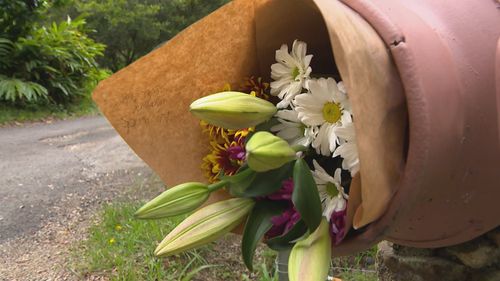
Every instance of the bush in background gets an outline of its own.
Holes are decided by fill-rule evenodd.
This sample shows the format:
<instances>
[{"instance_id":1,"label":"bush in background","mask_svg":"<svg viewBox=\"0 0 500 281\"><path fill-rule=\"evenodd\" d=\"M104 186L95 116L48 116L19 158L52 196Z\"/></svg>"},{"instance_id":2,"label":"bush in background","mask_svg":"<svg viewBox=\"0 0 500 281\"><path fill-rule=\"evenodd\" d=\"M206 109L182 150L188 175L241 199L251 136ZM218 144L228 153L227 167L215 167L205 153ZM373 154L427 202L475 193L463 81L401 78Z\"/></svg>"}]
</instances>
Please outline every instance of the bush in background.
<instances>
[{"instance_id":1,"label":"bush in background","mask_svg":"<svg viewBox=\"0 0 500 281\"><path fill-rule=\"evenodd\" d=\"M64 104L72 102L84 95L89 93L98 80L106 76L107 72L99 68L95 58L102 56L105 48L103 44L97 43L86 35L92 31L86 28L86 23L82 17L72 21L69 17L64 21L43 26L38 23L43 18L42 14L56 2L28 0L23 1L14 0L1 3L0 24L4 29L4 33L0 35L0 99L9 103L19 105L30 103L51 103ZM13 15L19 15L20 19L12 19Z\"/></svg>"},{"instance_id":2,"label":"bush in background","mask_svg":"<svg viewBox=\"0 0 500 281\"><path fill-rule=\"evenodd\" d=\"M81 14L85 15L89 27L97 31L89 35L95 40L104 43L107 47L104 56L97 59L101 65L114 71L121 69L152 50L159 45L175 36L179 32L191 24L229 1L228 0L108 0L74 0L73 5L66 6L64 11L53 10L53 15L59 18L67 15L76 16Z\"/></svg>"},{"instance_id":3,"label":"bush in background","mask_svg":"<svg viewBox=\"0 0 500 281\"><path fill-rule=\"evenodd\" d=\"M0 75L0 98L14 103L44 100L59 103L65 103L70 102L78 96L87 93L89 84L95 84L95 80L104 75L97 65L96 57L103 55L105 46L95 42L86 35L84 18L73 20L69 19L58 24L54 23L48 27L43 26L34 28L28 36L19 38L15 43L5 38L0 41L1 72L6 74Z\"/></svg>"}]
</instances>

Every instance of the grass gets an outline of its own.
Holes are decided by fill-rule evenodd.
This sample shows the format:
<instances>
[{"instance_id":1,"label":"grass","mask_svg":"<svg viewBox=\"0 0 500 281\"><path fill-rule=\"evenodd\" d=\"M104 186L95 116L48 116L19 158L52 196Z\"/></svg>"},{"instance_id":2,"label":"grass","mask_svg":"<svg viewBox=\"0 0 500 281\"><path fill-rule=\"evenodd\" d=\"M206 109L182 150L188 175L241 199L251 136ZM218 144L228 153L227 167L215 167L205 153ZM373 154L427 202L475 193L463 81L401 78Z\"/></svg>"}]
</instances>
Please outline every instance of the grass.
<instances>
[{"instance_id":1,"label":"grass","mask_svg":"<svg viewBox=\"0 0 500 281\"><path fill-rule=\"evenodd\" d=\"M120 203L106 206L102 214L101 221L90 228L88 240L82 244L83 255L76 261L75 268L84 275L89 275L93 274L106 276L113 280L181 280L189 275L194 270L202 270L206 262L200 253L205 250L194 251L171 258L166 261L154 257L153 252L158 242L183 219L181 217L169 220L141 221L133 219L133 214L140 204Z\"/></svg>"},{"instance_id":2,"label":"grass","mask_svg":"<svg viewBox=\"0 0 500 281\"><path fill-rule=\"evenodd\" d=\"M342 257L333 259L332 264L332 270L331 274L345 281L376 281L378 280L375 269L375 259L377 252L377 246L375 246L370 249L352 256Z\"/></svg>"},{"instance_id":3,"label":"grass","mask_svg":"<svg viewBox=\"0 0 500 281\"><path fill-rule=\"evenodd\" d=\"M258 266L257 274L247 274L240 258L239 247L231 236L216 243L182 254L166 258L157 258L152 254L158 242L182 220L182 216L177 218L160 220L137 220L133 218L133 214L141 204L131 203L115 203L105 207L96 223L90 227L88 239L75 248L73 262L73 271L77 272L81 278L87 278L91 276L102 276L110 280L177 280L181 281L200 280L251 280L272 281L273 269L267 269L272 266L275 256L270 250L259 253L260 264ZM269 279L260 279L260 274ZM228 248L230 253L225 253Z\"/></svg>"},{"instance_id":4,"label":"grass","mask_svg":"<svg viewBox=\"0 0 500 281\"><path fill-rule=\"evenodd\" d=\"M270 281L278 281L274 264L276 253L263 247L259 248L256 255L255 272L251 273L246 270L241 260L239 248L240 238L234 235L230 235L219 241L202 248L168 258L157 258L152 254L158 242L181 221L183 217L160 220L137 220L133 218L133 214L141 204L121 202L109 205L104 208L95 224L89 228L88 240L82 242L74 251L73 269L83 278L102 276L106 280L177 280L181 281L200 280L206 281L215 280ZM339 277L344 281L377 281L376 277L372 270L374 265L367 265L367 260L374 259L376 248L356 256L333 260L334 276Z\"/></svg>"},{"instance_id":5,"label":"grass","mask_svg":"<svg viewBox=\"0 0 500 281\"><path fill-rule=\"evenodd\" d=\"M88 115L93 115L98 113L98 109L91 99L90 97L83 97L80 101L63 106L54 104L40 105L36 105L14 106L0 101L0 125L11 124L11 123L20 122L41 121L51 119L63 119Z\"/></svg>"}]
</instances>

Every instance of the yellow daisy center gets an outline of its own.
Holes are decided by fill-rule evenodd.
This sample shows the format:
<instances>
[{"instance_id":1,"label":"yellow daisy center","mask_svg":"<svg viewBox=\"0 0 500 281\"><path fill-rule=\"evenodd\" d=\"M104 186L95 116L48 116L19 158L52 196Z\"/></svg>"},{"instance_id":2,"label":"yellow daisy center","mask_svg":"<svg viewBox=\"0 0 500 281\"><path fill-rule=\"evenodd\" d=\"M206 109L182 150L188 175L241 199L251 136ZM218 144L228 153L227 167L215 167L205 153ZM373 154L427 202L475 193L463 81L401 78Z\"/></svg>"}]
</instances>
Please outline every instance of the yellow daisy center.
<instances>
[{"instance_id":1,"label":"yellow daisy center","mask_svg":"<svg viewBox=\"0 0 500 281\"><path fill-rule=\"evenodd\" d=\"M332 198L338 195L339 193L339 192L335 184L328 182L326 185L326 193Z\"/></svg>"},{"instance_id":2,"label":"yellow daisy center","mask_svg":"<svg viewBox=\"0 0 500 281\"><path fill-rule=\"evenodd\" d=\"M342 112L340 107L338 103L329 102L324 104L322 111L324 119L325 120L330 123L335 123L339 121L341 117Z\"/></svg>"},{"instance_id":3,"label":"yellow daisy center","mask_svg":"<svg viewBox=\"0 0 500 281\"><path fill-rule=\"evenodd\" d=\"M295 67L292 71L292 76L294 80L300 75L300 71L298 67Z\"/></svg>"}]
</instances>

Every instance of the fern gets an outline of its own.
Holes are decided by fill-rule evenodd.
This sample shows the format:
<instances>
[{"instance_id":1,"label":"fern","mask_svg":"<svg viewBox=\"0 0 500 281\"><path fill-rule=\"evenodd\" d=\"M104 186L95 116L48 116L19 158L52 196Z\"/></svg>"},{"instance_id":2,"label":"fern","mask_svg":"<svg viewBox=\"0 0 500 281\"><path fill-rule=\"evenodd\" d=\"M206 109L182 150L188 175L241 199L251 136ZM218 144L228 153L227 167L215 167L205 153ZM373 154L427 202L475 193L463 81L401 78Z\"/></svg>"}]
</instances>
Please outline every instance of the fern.
<instances>
[{"instance_id":1,"label":"fern","mask_svg":"<svg viewBox=\"0 0 500 281\"><path fill-rule=\"evenodd\" d=\"M26 101L31 102L38 101L39 99L48 100L48 92L46 88L37 83L28 81L24 81L16 78L9 78L1 76L0 79L0 100L4 100L12 102L19 102Z\"/></svg>"},{"instance_id":2,"label":"fern","mask_svg":"<svg viewBox=\"0 0 500 281\"><path fill-rule=\"evenodd\" d=\"M2 66L6 66L9 64L11 56L14 50L14 45L12 41L8 39L2 38L0 38L0 67Z\"/></svg>"}]
</instances>

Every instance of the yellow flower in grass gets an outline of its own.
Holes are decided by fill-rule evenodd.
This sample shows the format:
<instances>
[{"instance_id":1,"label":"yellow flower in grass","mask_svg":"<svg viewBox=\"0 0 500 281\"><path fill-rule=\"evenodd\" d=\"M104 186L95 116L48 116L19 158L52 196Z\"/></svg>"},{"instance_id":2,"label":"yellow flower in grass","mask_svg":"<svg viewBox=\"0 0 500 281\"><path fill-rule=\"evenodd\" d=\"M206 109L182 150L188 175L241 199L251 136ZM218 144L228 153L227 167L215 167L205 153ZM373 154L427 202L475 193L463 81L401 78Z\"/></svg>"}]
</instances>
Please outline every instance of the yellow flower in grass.
<instances>
[{"instance_id":1,"label":"yellow flower in grass","mask_svg":"<svg viewBox=\"0 0 500 281\"><path fill-rule=\"evenodd\" d=\"M117 231L121 231L122 230L122 226L118 224L115 226L115 230Z\"/></svg>"},{"instance_id":2,"label":"yellow flower in grass","mask_svg":"<svg viewBox=\"0 0 500 281\"><path fill-rule=\"evenodd\" d=\"M114 238L112 238L108 241L110 245L112 245L116 243L116 239Z\"/></svg>"}]
</instances>

